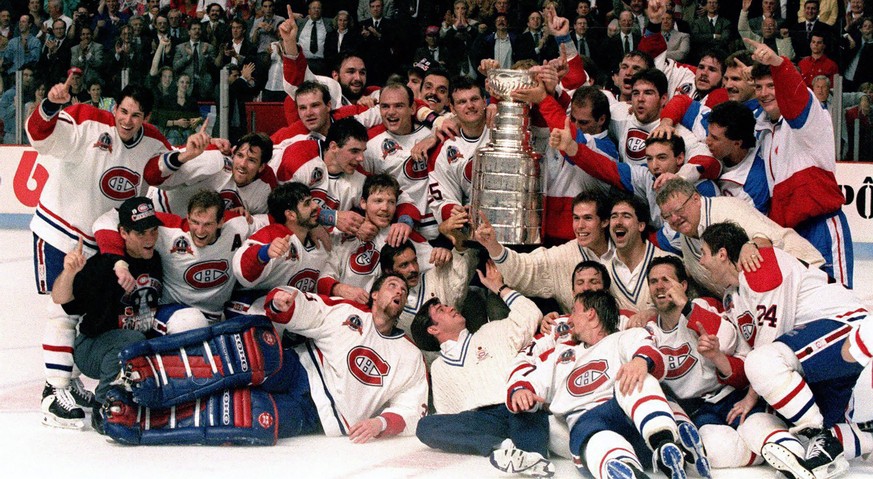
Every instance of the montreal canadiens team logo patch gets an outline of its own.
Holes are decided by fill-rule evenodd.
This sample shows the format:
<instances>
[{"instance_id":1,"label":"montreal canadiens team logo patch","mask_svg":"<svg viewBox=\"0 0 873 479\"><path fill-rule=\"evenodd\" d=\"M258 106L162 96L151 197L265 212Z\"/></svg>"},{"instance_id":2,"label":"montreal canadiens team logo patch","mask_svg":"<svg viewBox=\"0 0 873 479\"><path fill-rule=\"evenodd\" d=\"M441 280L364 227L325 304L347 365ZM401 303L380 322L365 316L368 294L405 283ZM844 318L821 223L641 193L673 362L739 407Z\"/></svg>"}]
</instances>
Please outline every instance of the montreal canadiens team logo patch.
<instances>
[{"instance_id":1,"label":"montreal canadiens team logo patch","mask_svg":"<svg viewBox=\"0 0 873 479\"><path fill-rule=\"evenodd\" d=\"M124 201L135 196L141 179L139 174L127 168L121 167L116 167L108 169L101 177L99 185L101 193L108 198L115 201Z\"/></svg>"},{"instance_id":2,"label":"montreal canadiens team logo patch","mask_svg":"<svg viewBox=\"0 0 873 479\"><path fill-rule=\"evenodd\" d=\"M371 274L379 263L380 254L372 242L367 242L355 250L351 256L349 262L350 269L356 274L365 275Z\"/></svg>"},{"instance_id":3,"label":"montreal canadiens team logo patch","mask_svg":"<svg viewBox=\"0 0 873 479\"><path fill-rule=\"evenodd\" d=\"M319 271L314 269L309 268L299 271L289 280L288 285L292 286L301 291L312 293L316 293L316 287L319 274Z\"/></svg>"},{"instance_id":4,"label":"montreal canadiens team logo patch","mask_svg":"<svg viewBox=\"0 0 873 479\"><path fill-rule=\"evenodd\" d=\"M404 175L411 180L423 180L428 178L427 170L427 160L421 160L410 157L404 163Z\"/></svg>"},{"instance_id":5,"label":"montreal canadiens team logo patch","mask_svg":"<svg viewBox=\"0 0 873 479\"><path fill-rule=\"evenodd\" d=\"M627 158L632 161L641 161L645 160L645 142L649 134L643 130L635 128L628 129L628 131L625 143L625 153Z\"/></svg>"},{"instance_id":6,"label":"montreal canadiens team logo patch","mask_svg":"<svg viewBox=\"0 0 873 479\"><path fill-rule=\"evenodd\" d=\"M352 375L363 384L369 386L381 387L383 384L383 379L390 371L390 365L377 353L373 349L362 346L358 346L349 351L347 358L347 365Z\"/></svg>"},{"instance_id":7,"label":"montreal canadiens team logo patch","mask_svg":"<svg viewBox=\"0 0 873 479\"><path fill-rule=\"evenodd\" d=\"M676 348L665 346L660 347L659 350L663 355L666 361L667 371L667 379L677 379L682 377L692 370L698 360L691 353L691 347L687 342Z\"/></svg>"},{"instance_id":8,"label":"montreal canadiens team logo patch","mask_svg":"<svg viewBox=\"0 0 873 479\"><path fill-rule=\"evenodd\" d=\"M219 193L224 202L226 210L230 210L235 208L244 206L243 202L237 191L229 189L224 189Z\"/></svg>"},{"instance_id":9,"label":"montreal canadiens team logo patch","mask_svg":"<svg viewBox=\"0 0 873 479\"><path fill-rule=\"evenodd\" d=\"M587 363L576 369L568 376L567 383L568 392L572 395L578 397L589 394L595 391L609 380L609 376L606 372L608 368L608 363L604 360L596 360Z\"/></svg>"},{"instance_id":10,"label":"montreal canadiens team logo patch","mask_svg":"<svg viewBox=\"0 0 873 479\"><path fill-rule=\"evenodd\" d=\"M185 271L184 276L186 283L197 289L207 289L217 287L223 285L229 280L229 276L228 272L229 264L227 260L213 261L198 263L190 267Z\"/></svg>"}]
</instances>

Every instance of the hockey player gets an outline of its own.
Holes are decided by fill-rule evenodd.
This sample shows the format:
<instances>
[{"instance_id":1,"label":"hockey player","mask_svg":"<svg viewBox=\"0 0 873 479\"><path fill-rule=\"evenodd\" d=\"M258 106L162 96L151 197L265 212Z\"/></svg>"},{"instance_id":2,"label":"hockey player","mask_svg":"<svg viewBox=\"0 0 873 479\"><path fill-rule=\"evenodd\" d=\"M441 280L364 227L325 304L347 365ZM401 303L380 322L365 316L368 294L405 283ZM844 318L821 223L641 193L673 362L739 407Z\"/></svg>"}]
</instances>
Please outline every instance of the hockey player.
<instances>
[{"instance_id":1,"label":"hockey player","mask_svg":"<svg viewBox=\"0 0 873 479\"><path fill-rule=\"evenodd\" d=\"M548 248L539 248L530 253L519 253L503 246L493 238L484 238L482 243L510 286L524 295L556 299L564 312L572 311L573 299L572 286L567 282L579 261L592 260L607 262L613 256L614 250L608 239L607 229L611 207L608 197L598 193L582 192L574 198L572 223L576 239L559 246Z\"/></svg>"},{"instance_id":2,"label":"hockey player","mask_svg":"<svg viewBox=\"0 0 873 479\"><path fill-rule=\"evenodd\" d=\"M96 402L102 403L111 384L119 375L120 365L116 358L124 346L155 336L155 314L162 291L162 270L160 258L155 252L157 229L162 223L157 219L151 200L143 197L134 197L122 203L119 209L119 232L123 239L123 260L127 263L129 272L136 278L134 289L127 291L118 284L114 269L118 255L98 254L86 260L83 250L84 241L80 238L77 246L65 256L63 270L56 280L52 292L52 300L63 307L68 315L82 315L73 353L75 363L84 374L100 381L96 389ZM99 403L91 417L95 430L101 431Z\"/></svg>"},{"instance_id":3,"label":"hockey player","mask_svg":"<svg viewBox=\"0 0 873 479\"><path fill-rule=\"evenodd\" d=\"M348 436L355 444L396 435L412 435L427 407L428 387L420 351L395 326L407 293L404 280L396 275L385 275L375 281L368 307L306 293L289 286L271 290L265 307L272 324L258 316L245 316L215 326L135 345L121 354L134 402L122 394L115 394L111 403L101 411L106 417L106 433L115 440L128 444L275 444L277 438L322 432L329 436ZM213 350L218 372L195 378L186 375L184 368L163 369L167 382L146 364L160 356L162 364L170 365L205 349ZM287 331L310 338L305 344L281 352L278 338ZM228 341L236 346L221 348ZM172 413L173 422L165 420Z\"/></svg>"},{"instance_id":4,"label":"hockey player","mask_svg":"<svg viewBox=\"0 0 873 479\"><path fill-rule=\"evenodd\" d=\"M233 149L230 158L218 150L207 151L185 164L171 177L162 183L159 189L155 191L154 200L159 211L181 216L187 211L189 199L200 190L207 189L218 192L225 201L224 209L230 211L238 208L250 214L262 214L267 212L267 196L277 184L274 172L267 167L273 151L273 143L264 133L250 133L243 136Z\"/></svg>"},{"instance_id":5,"label":"hockey player","mask_svg":"<svg viewBox=\"0 0 873 479\"><path fill-rule=\"evenodd\" d=\"M411 202L405 202L398 205L397 211L398 221L392 225L387 240L390 245L397 246L408 238L412 231L416 231L427 239L435 239L438 233L436 220L428 207L428 173L427 162L411 155L411 151L417 142L430 134L430 128L413 124L414 108L414 100L412 92L407 86L400 84L390 84L381 91L379 106L382 123L387 130L371 138L367 143L362 168L370 174L387 173L396 179L401 189Z\"/></svg>"},{"instance_id":6,"label":"hockey player","mask_svg":"<svg viewBox=\"0 0 873 479\"><path fill-rule=\"evenodd\" d=\"M50 174L31 222L34 239L34 265L38 293L48 294L63 265L63 255L74 248L78 239L82 238L86 258L98 251L91 228L100 215L139 194L145 194L147 184L158 185L184 163L199 155L211 140L203 129L189 137L185 152L172 152L165 138L153 126L146 124L154 102L151 93L142 87L130 84L118 94L114 111L110 113L82 103L62 110L61 106L71 101L71 75L65 83L56 84L26 121L26 129L30 143L39 153L56 159L57 166ZM82 419L84 412L69 401L64 389L72 393L79 404L90 405L90 395L77 379L72 379L73 367L72 347L75 339L77 318L68 316L59 308L51 306L43 338L43 349L46 379L43 397L44 423L63 427L66 419ZM133 283L124 286L132 289Z\"/></svg>"},{"instance_id":7,"label":"hockey player","mask_svg":"<svg viewBox=\"0 0 873 479\"><path fill-rule=\"evenodd\" d=\"M701 196L689 182L675 178L667 181L658 192L656 199L660 207L663 220L680 235L673 242L673 248L681 251L686 269L690 276L701 286L717 297L722 295L724 287L719 285L699 262L701 255L701 244L700 235L709 225L728 220L738 221L756 244L750 244L745 247L741 262L742 268L750 270L759 266L756 256L755 246L776 246L816 268L824 263L820 253L808 242L802 238L792 229L781 227L755 209L748 203L737 198L723 197L706 198Z\"/></svg>"},{"instance_id":8,"label":"hockey player","mask_svg":"<svg viewBox=\"0 0 873 479\"><path fill-rule=\"evenodd\" d=\"M777 54L765 44L746 39L746 43L755 50L753 57L758 63L752 70L757 97L767 116L759 120L756 134L763 154L767 156L767 177L772 199L769 217L778 224L795 230L814 245L825 258L824 271L848 287L852 288L853 260L851 235L846 218L841 209L845 199L834 176L835 164L832 121L827 109L821 107L791 62Z\"/></svg>"},{"instance_id":9,"label":"hockey player","mask_svg":"<svg viewBox=\"0 0 873 479\"><path fill-rule=\"evenodd\" d=\"M390 226L395 214L397 197L400 191L397 180L386 174L377 174L369 177L365 180L359 206L365 213L365 220L376 227L377 233L372 240L364 241L349 235L335 236L332 254L322 269L318 280L317 291L325 296L337 296L363 304L367 302L369 288L381 271L379 259L381 249L386 243L392 231ZM429 261L431 250L430 246L420 235L412 234L411 238L417 249L417 254L420 270L430 269Z\"/></svg>"},{"instance_id":10,"label":"hockey player","mask_svg":"<svg viewBox=\"0 0 873 479\"><path fill-rule=\"evenodd\" d=\"M800 455L805 452L801 443L787 431L784 423L774 416L764 412L763 404L753 392L747 395L748 383L745 376L743 358L748 351L748 345L740 339L736 327L705 298L689 299L687 277L681 259L675 257L655 258L649 266L647 275L649 288L658 313L656 320L648 324L659 350L664 355L667 371L661 385L682 408L674 408L682 441L688 451L695 451L701 442L707 452L706 459L715 468L740 467L761 463L760 452L765 441L778 443ZM690 421L699 429L699 435L692 431Z\"/></svg>"},{"instance_id":11,"label":"hockey player","mask_svg":"<svg viewBox=\"0 0 873 479\"><path fill-rule=\"evenodd\" d=\"M516 413L539 410L547 402L551 412L568 423L570 430L570 449L581 472L598 478L631 477L644 477L642 470L652 456L655 467L674 479L685 478L684 454L678 445L678 429L670 408L657 382L665 373L663 359L646 330L637 327L617 333L618 309L615 300L606 291L587 291L576 296L570 322L573 337L580 345L560 344L550 351L540 356L534 364L514 369L508 383L506 399L507 408Z\"/></svg>"},{"instance_id":12,"label":"hockey player","mask_svg":"<svg viewBox=\"0 0 873 479\"><path fill-rule=\"evenodd\" d=\"M268 220L263 214L251 218L231 214L225 215L225 201L218 192L211 190L202 190L192 196L188 204L186 217L157 212L157 217L161 222L155 247L160 256L163 268L163 292L161 296L161 305L156 315L156 330L165 334L172 334L203 327L223 319L224 304L230 300L236 283L231 266L234 253L253 232L266 225ZM121 238L116 232L118 214L113 209L95 222L95 234L102 253L122 254Z\"/></svg>"},{"instance_id":13,"label":"hockey player","mask_svg":"<svg viewBox=\"0 0 873 479\"><path fill-rule=\"evenodd\" d=\"M509 316L501 320L489 322L472 334L467 328L467 320L453 307L442 304L439 298L433 298L424 303L413 321L411 331L416 344L428 351L439 351L440 356L433 362L430 369L435 414L420 419L416 435L426 445L451 452L489 456L492 465L503 471L550 478L555 468L548 460L548 417L544 410L529 414L513 414L504 407L505 396L504 379L518 351L531 341L542 316L535 304L508 287L492 261L486 264L486 275L477 270L481 283L507 303L510 309ZM486 231L493 235L493 228L483 225L476 234Z\"/></svg>"},{"instance_id":14,"label":"hockey player","mask_svg":"<svg viewBox=\"0 0 873 479\"><path fill-rule=\"evenodd\" d=\"M235 294L230 309L236 314L244 312L258 314L263 301L259 300L272 288L289 285L303 292L315 292L317 280L327 258L327 253L314 237L313 230L319 227L318 220L319 208L307 185L295 182L280 185L269 195L268 204L272 223L256 231L233 255L233 273L240 285L249 292ZM253 311L248 309L253 305L257 306Z\"/></svg>"},{"instance_id":15,"label":"hockey player","mask_svg":"<svg viewBox=\"0 0 873 479\"><path fill-rule=\"evenodd\" d=\"M761 267L753 272L743 272L738 265L741 249L749 239L744 230L733 222L711 224L703 233L701 263L726 290L724 298L726 313L738 327L744 339L754 348L746 357L745 372L752 388L779 414L792 423L792 430L811 439L802 458L780 444L767 443L762 450L762 456L774 467L798 477L832 477L848 469L842 446L829 427L842 420L852 389L862 369L859 365L845 362L840 354L843 343L851 333L853 322L865 319L867 312L860 300L841 284L833 283L823 271L810 267L778 248L760 248Z\"/></svg>"},{"instance_id":16,"label":"hockey player","mask_svg":"<svg viewBox=\"0 0 873 479\"><path fill-rule=\"evenodd\" d=\"M300 182L312 189L312 195L321 207L320 221L323 225L331 227L335 226L339 233L357 234L363 222L363 216L351 210L360 197L365 176L356 169L362 164L367 140L367 130L355 118L346 118L336 122L330 129L323 145L316 141L301 141L286 149L277 172L277 179L280 184L292 181Z\"/></svg>"}]
</instances>

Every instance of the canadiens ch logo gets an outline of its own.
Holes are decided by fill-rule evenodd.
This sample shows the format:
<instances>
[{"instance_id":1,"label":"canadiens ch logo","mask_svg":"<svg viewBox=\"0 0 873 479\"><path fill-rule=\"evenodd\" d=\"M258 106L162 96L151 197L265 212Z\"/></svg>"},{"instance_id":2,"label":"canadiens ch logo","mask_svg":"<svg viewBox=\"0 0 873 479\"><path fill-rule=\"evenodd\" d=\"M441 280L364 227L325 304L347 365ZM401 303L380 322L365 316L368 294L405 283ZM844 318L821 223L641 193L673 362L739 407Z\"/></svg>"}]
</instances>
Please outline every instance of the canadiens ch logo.
<instances>
[{"instance_id":1,"label":"canadiens ch logo","mask_svg":"<svg viewBox=\"0 0 873 479\"><path fill-rule=\"evenodd\" d=\"M347 356L347 365L352 375L364 385L379 387L383 386L383 379L390 371L392 367L377 354L373 349L362 346L357 346L350 351Z\"/></svg>"},{"instance_id":2,"label":"canadiens ch logo","mask_svg":"<svg viewBox=\"0 0 873 479\"><path fill-rule=\"evenodd\" d=\"M193 254L193 250L191 248L187 238L182 236L175 239L172 246L170 250L170 254L176 253Z\"/></svg>"},{"instance_id":3,"label":"canadiens ch logo","mask_svg":"<svg viewBox=\"0 0 873 479\"><path fill-rule=\"evenodd\" d=\"M388 156L397 151L402 150L402 147L393 139L389 138L385 138L381 145L381 152L383 160Z\"/></svg>"},{"instance_id":4,"label":"canadiens ch logo","mask_svg":"<svg viewBox=\"0 0 873 479\"><path fill-rule=\"evenodd\" d=\"M262 334L262 341L266 344L272 346L276 344L277 344L277 339L275 333L271 331L263 331Z\"/></svg>"},{"instance_id":5,"label":"canadiens ch logo","mask_svg":"<svg viewBox=\"0 0 873 479\"><path fill-rule=\"evenodd\" d=\"M100 190L103 195L112 200L119 201L123 201L134 197L141 178L139 174L127 168L121 167L109 168L101 177L100 182Z\"/></svg>"},{"instance_id":6,"label":"canadiens ch logo","mask_svg":"<svg viewBox=\"0 0 873 479\"><path fill-rule=\"evenodd\" d=\"M312 171L310 178L309 185L311 187L321 182L324 176L323 170L319 166Z\"/></svg>"},{"instance_id":7,"label":"canadiens ch logo","mask_svg":"<svg viewBox=\"0 0 873 479\"><path fill-rule=\"evenodd\" d=\"M341 325L346 326L353 331L357 332L360 336L362 333L362 320L360 316L356 315L350 315Z\"/></svg>"},{"instance_id":8,"label":"canadiens ch logo","mask_svg":"<svg viewBox=\"0 0 873 479\"><path fill-rule=\"evenodd\" d=\"M608 363L606 360L593 360L576 369L568 376L567 383L567 388L569 393L574 396L579 397L592 393L609 381L610 377L607 373Z\"/></svg>"},{"instance_id":9,"label":"canadiens ch logo","mask_svg":"<svg viewBox=\"0 0 873 479\"><path fill-rule=\"evenodd\" d=\"M315 293L319 272L318 270L308 268L297 272L289 281L288 285L296 288L301 291Z\"/></svg>"},{"instance_id":10,"label":"canadiens ch logo","mask_svg":"<svg viewBox=\"0 0 873 479\"><path fill-rule=\"evenodd\" d=\"M105 132L100 135L98 139L93 146L94 147L99 149L103 151L107 151L112 154L112 139L110 135L106 132Z\"/></svg>"},{"instance_id":11,"label":"canadiens ch logo","mask_svg":"<svg viewBox=\"0 0 873 479\"><path fill-rule=\"evenodd\" d=\"M458 148L450 145L446 150L446 156L447 160L450 165L456 161L463 158L463 156Z\"/></svg>"},{"instance_id":12,"label":"canadiens ch logo","mask_svg":"<svg viewBox=\"0 0 873 479\"><path fill-rule=\"evenodd\" d=\"M756 327L754 318L750 312L746 311L737 318L737 323L740 333L750 346L754 346L754 343L756 335Z\"/></svg>"},{"instance_id":13,"label":"canadiens ch logo","mask_svg":"<svg viewBox=\"0 0 873 479\"><path fill-rule=\"evenodd\" d=\"M274 419L272 415L266 412L262 412L258 417L258 423L262 428L267 429L271 429L274 423Z\"/></svg>"},{"instance_id":14,"label":"canadiens ch logo","mask_svg":"<svg viewBox=\"0 0 873 479\"><path fill-rule=\"evenodd\" d=\"M676 348L664 346L658 348L666 360L667 364L667 379L677 379L682 377L692 370L695 365L698 361L691 353L691 347L687 342Z\"/></svg>"},{"instance_id":15,"label":"canadiens ch logo","mask_svg":"<svg viewBox=\"0 0 873 479\"><path fill-rule=\"evenodd\" d=\"M625 143L625 152L627 159L635 161L641 161L645 159L645 141L649 135L649 133L637 128L631 128L628 131Z\"/></svg>"},{"instance_id":16,"label":"canadiens ch logo","mask_svg":"<svg viewBox=\"0 0 873 479\"><path fill-rule=\"evenodd\" d=\"M404 163L404 173L410 180L420 180L427 179L428 175L427 168L427 160L421 160L410 157Z\"/></svg>"},{"instance_id":17,"label":"canadiens ch logo","mask_svg":"<svg viewBox=\"0 0 873 479\"><path fill-rule=\"evenodd\" d=\"M225 189L220 192L220 195L224 201L225 207L226 210L230 210L235 208L244 206L243 202L237 191L229 189Z\"/></svg>"},{"instance_id":18,"label":"canadiens ch logo","mask_svg":"<svg viewBox=\"0 0 873 479\"><path fill-rule=\"evenodd\" d=\"M325 190L319 189L312 189L311 192L314 201L321 207L332 209L338 209L339 203L337 199L330 196L328 194Z\"/></svg>"},{"instance_id":19,"label":"canadiens ch logo","mask_svg":"<svg viewBox=\"0 0 873 479\"><path fill-rule=\"evenodd\" d=\"M468 184L473 182L472 181L472 175L473 161L471 161L466 163L464 167L464 176L465 180Z\"/></svg>"},{"instance_id":20,"label":"canadiens ch logo","mask_svg":"<svg viewBox=\"0 0 873 479\"><path fill-rule=\"evenodd\" d=\"M359 247L350 257L349 266L354 273L364 275L371 274L379 263L380 254L375 248L374 244L371 242L367 242Z\"/></svg>"},{"instance_id":21,"label":"canadiens ch logo","mask_svg":"<svg viewBox=\"0 0 873 479\"><path fill-rule=\"evenodd\" d=\"M227 260L218 260L198 263L190 267L185 271L184 276L186 283L197 289L207 289L217 287L223 285L229 280L229 276L228 272L229 264Z\"/></svg>"}]
</instances>

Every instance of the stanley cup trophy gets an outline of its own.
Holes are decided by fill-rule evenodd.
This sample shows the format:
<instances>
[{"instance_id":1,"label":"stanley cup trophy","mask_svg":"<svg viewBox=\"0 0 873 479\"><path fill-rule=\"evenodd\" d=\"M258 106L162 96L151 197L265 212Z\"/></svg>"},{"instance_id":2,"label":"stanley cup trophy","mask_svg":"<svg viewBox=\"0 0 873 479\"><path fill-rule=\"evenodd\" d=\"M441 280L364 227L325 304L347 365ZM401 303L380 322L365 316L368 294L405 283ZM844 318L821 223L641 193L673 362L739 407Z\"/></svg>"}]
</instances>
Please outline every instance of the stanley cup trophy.
<instances>
[{"instance_id":1,"label":"stanley cup trophy","mask_svg":"<svg viewBox=\"0 0 873 479\"><path fill-rule=\"evenodd\" d=\"M530 147L529 104L510 99L510 92L520 88L532 87L537 84L530 72L523 70L493 69L488 72L488 81L493 92L503 97L498 104L493 127L490 131L490 141L486 147L479 149L474 166L472 180L471 215L473 231L478 225L480 211L493 226L497 240L504 245L536 245L541 243L542 200L539 162L540 156Z\"/></svg>"}]
</instances>

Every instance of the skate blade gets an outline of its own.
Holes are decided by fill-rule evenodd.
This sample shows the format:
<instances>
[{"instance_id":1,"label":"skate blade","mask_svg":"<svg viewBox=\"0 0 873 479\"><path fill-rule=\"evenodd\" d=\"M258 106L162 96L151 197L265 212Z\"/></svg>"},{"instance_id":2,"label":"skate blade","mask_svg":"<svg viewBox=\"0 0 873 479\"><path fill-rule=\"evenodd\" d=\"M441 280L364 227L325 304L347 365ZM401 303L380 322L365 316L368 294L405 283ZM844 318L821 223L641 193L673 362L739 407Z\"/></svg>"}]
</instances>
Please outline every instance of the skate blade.
<instances>
[{"instance_id":1,"label":"skate blade","mask_svg":"<svg viewBox=\"0 0 873 479\"><path fill-rule=\"evenodd\" d=\"M818 479L811 471L807 470L800 465L797 457L786 448L774 443L766 443L762 449L761 454L767 463L778 471L785 473L787 477L799 479Z\"/></svg>"},{"instance_id":2,"label":"skate blade","mask_svg":"<svg viewBox=\"0 0 873 479\"><path fill-rule=\"evenodd\" d=\"M71 430L83 430L85 426L84 420L80 419L73 419L67 420L55 417L43 416L41 424L47 427Z\"/></svg>"},{"instance_id":3,"label":"skate blade","mask_svg":"<svg viewBox=\"0 0 873 479\"><path fill-rule=\"evenodd\" d=\"M844 474L849 468L848 460L841 456L832 463L812 470L816 479L830 479Z\"/></svg>"}]
</instances>

